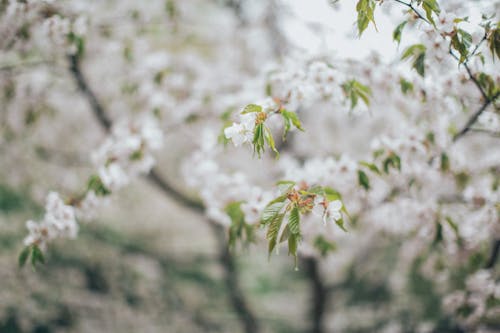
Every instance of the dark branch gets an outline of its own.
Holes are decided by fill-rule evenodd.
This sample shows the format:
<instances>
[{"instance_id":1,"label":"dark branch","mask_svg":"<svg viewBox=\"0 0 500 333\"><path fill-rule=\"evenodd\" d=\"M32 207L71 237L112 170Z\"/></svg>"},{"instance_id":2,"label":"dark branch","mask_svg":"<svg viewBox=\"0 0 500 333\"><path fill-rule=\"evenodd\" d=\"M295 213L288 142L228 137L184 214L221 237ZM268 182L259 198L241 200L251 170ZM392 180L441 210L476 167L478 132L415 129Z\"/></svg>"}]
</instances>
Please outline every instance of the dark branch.
<instances>
[{"instance_id":1,"label":"dark branch","mask_svg":"<svg viewBox=\"0 0 500 333\"><path fill-rule=\"evenodd\" d=\"M405 6L406 6L415 13L418 17L419 18L423 20L429 24L431 24L419 11L415 8L411 2L409 3L403 2L405 1L397 0L393 0L395 1Z\"/></svg>"},{"instance_id":2,"label":"dark branch","mask_svg":"<svg viewBox=\"0 0 500 333\"><path fill-rule=\"evenodd\" d=\"M311 331L313 333L322 333L326 332L324 325L324 316L326 309L328 298L328 291L322 280L320 270L319 263L316 258L305 258L302 260L305 267L305 273L309 280L311 285L311 292L313 297L312 306L310 310L313 321Z\"/></svg>"},{"instance_id":3,"label":"dark branch","mask_svg":"<svg viewBox=\"0 0 500 333\"><path fill-rule=\"evenodd\" d=\"M487 262L486 263L485 267L486 269L490 269L493 268L499 256L500 252L500 239L497 239L493 241L493 242L491 250L490 255Z\"/></svg>"},{"instance_id":4,"label":"dark branch","mask_svg":"<svg viewBox=\"0 0 500 333\"><path fill-rule=\"evenodd\" d=\"M250 333L259 332L259 325L257 319L250 308L243 293L239 284L238 272L235 260L228 248L223 227L216 223L215 221L209 220L209 225L217 242L219 256L218 258L221 265L224 269L224 276L231 303L246 333ZM112 126L112 122L87 82L81 71L80 64L80 59L75 55L69 56L70 67L70 71L77 84L80 91L87 99L96 118L103 129L109 132ZM163 193L168 197L174 200L180 205L193 211L204 217L204 206L199 202L185 195L177 190L163 178L160 175L156 169L152 169L146 178Z\"/></svg>"},{"instance_id":5,"label":"dark branch","mask_svg":"<svg viewBox=\"0 0 500 333\"><path fill-rule=\"evenodd\" d=\"M488 97L487 99L483 104L469 119L464 126L458 133L454 135L453 140L453 142L455 142L465 135L468 131L470 131L472 126L476 123L477 120L483 112L487 109L490 104L500 96L500 93L498 93L490 99Z\"/></svg>"},{"instance_id":6,"label":"dark branch","mask_svg":"<svg viewBox=\"0 0 500 333\"><path fill-rule=\"evenodd\" d=\"M102 106L93 91L90 89L88 84L81 71L79 58L75 55L69 55L68 58L70 65L70 70L75 81L81 93L85 96L89 103L94 114L98 120L100 125L108 132L111 128L111 121L105 112Z\"/></svg>"}]
</instances>

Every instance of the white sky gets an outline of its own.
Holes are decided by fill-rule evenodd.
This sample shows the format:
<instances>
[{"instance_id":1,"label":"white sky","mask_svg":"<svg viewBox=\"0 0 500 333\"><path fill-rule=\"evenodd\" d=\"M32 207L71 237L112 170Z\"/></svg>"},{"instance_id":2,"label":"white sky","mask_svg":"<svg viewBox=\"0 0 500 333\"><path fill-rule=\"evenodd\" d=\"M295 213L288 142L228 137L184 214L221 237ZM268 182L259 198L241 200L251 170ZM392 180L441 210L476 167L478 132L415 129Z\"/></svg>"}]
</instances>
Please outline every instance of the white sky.
<instances>
[{"instance_id":1,"label":"white sky","mask_svg":"<svg viewBox=\"0 0 500 333\"><path fill-rule=\"evenodd\" d=\"M396 55L397 47L396 43L392 41L392 33L397 23L393 21L378 8L375 13L378 32L374 29L372 23L364 33L361 39L357 38L357 30L355 25L356 15L355 7L356 1L352 0L340 1L337 9L332 8L326 0L288 0L285 4L289 4L296 19L289 19L284 22L284 26L290 40L295 42L300 46L312 52L325 51L333 52L340 57L361 58L365 57L373 50L391 59ZM313 31L317 29L323 24L322 31Z\"/></svg>"}]
</instances>

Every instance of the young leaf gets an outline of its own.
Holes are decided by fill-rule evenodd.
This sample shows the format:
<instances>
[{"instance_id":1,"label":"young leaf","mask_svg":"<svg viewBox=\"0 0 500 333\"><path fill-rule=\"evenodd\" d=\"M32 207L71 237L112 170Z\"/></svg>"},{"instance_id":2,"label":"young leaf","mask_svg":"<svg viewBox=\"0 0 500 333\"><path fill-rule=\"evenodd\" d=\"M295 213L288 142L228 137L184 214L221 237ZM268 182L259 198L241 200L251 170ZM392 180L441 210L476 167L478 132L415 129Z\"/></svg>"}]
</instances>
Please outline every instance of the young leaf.
<instances>
[{"instance_id":1,"label":"young leaf","mask_svg":"<svg viewBox=\"0 0 500 333\"><path fill-rule=\"evenodd\" d=\"M425 74L425 61L426 47L422 44L414 44L405 49L402 55L401 59L403 60L411 58L413 59L412 67L423 77Z\"/></svg>"},{"instance_id":2,"label":"young leaf","mask_svg":"<svg viewBox=\"0 0 500 333\"><path fill-rule=\"evenodd\" d=\"M438 15L440 13L440 9L437 0L423 0L422 6L426 14L426 19L434 25L435 23L433 19L432 14L434 13Z\"/></svg>"},{"instance_id":3,"label":"young leaf","mask_svg":"<svg viewBox=\"0 0 500 333\"><path fill-rule=\"evenodd\" d=\"M299 211L298 207L294 207L289 214L288 223L289 230L291 234L298 235L300 234L300 218Z\"/></svg>"},{"instance_id":4,"label":"young leaf","mask_svg":"<svg viewBox=\"0 0 500 333\"><path fill-rule=\"evenodd\" d=\"M397 42L398 44L399 45L401 41L402 32L404 28L407 23L407 21L404 21L398 25L393 32L393 40Z\"/></svg>"},{"instance_id":5,"label":"young leaf","mask_svg":"<svg viewBox=\"0 0 500 333\"><path fill-rule=\"evenodd\" d=\"M262 107L260 105L252 104L248 104L241 113L242 114L252 113L256 112L260 112L262 111Z\"/></svg>"},{"instance_id":6,"label":"young leaf","mask_svg":"<svg viewBox=\"0 0 500 333\"><path fill-rule=\"evenodd\" d=\"M257 154L260 159L262 153L264 150L264 145L265 141L264 136L264 125L262 124L257 124L255 127L254 132L253 143L252 141L254 148L254 153L258 153Z\"/></svg>"},{"instance_id":7,"label":"young leaf","mask_svg":"<svg viewBox=\"0 0 500 333\"><path fill-rule=\"evenodd\" d=\"M23 267L25 264L28 258L31 251L31 247L27 246L22 250L22 251L19 256L18 261L19 267Z\"/></svg>"},{"instance_id":8,"label":"young leaf","mask_svg":"<svg viewBox=\"0 0 500 333\"><path fill-rule=\"evenodd\" d=\"M39 263L45 263L45 259L42 252L38 246L37 245L33 245L32 247L32 251L31 262L33 267L36 267L36 264Z\"/></svg>"},{"instance_id":9,"label":"young leaf","mask_svg":"<svg viewBox=\"0 0 500 333\"><path fill-rule=\"evenodd\" d=\"M270 256L275 247L277 243L277 239L280 228L284 218L285 214L277 214L270 222L269 227L267 231L266 238L269 242L268 247L268 253Z\"/></svg>"},{"instance_id":10,"label":"young leaf","mask_svg":"<svg viewBox=\"0 0 500 333\"><path fill-rule=\"evenodd\" d=\"M373 172L379 175L381 174L380 170L378 168L375 164L362 161L358 163L359 164L366 167Z\"/></svg>"},{"instance_id":11,"label":"young leaf","mask_svg":"<svg viewBox=\"0 0 500 333\"><path fill-rule=\"evenodd\" d=\"M265 225L271 222L279 213L282 209L284 207L285 203L281 201L277 202L276 202L269 204L265 208L262 213L261 220L261 224Z\"/></svg>"},{"instance_id":12,"label":"young leaf","mask_svg":"<svg viewBox=\"0 0 500 333\"><path fill-rule=\"evenodd\" d=\"M298 269L297 264L297 254L298 244L300 239L300 235L296 234L290 234L290 236L288 239L288 245L289 255L294 255L295 267L296 271Z\"/></svg>"},{"instance_id":13,"label":"young leaf","mask_svg":"<svg viewBox=\"0 0 500 333\"><path fill-rule=\"evenodd\" d=\"M369 22L373 23L376 30L377 28L374 19L375 4L375 0L359 0L356 5L357 17L357 24L359 36L361 36L368 26Z\"/></svg>"},{"instance_id":14,"label":"young leaf","mask_svg":"<svg viewBox=\"0 0 500 333\"><path fill-rule=\"evenodd\" d=\"M264 127L264 132L265 138L270 148L275 152L276 156L276 158L279 158L279 153L275 146L275 142L271 132L269 128L265 126Z\"/></svg>"},{"instance_id":15,"label":"young leaf","mask_svg":"<svg viewBox=\"0 0 500 333\"><path fill-rule=\"evenodd\" d=\"M358 170L358 180L359 184L365 188L365 190L369 190L370 186L369 179L365 172L361 170Z\"/></svg>"}]
</instances>

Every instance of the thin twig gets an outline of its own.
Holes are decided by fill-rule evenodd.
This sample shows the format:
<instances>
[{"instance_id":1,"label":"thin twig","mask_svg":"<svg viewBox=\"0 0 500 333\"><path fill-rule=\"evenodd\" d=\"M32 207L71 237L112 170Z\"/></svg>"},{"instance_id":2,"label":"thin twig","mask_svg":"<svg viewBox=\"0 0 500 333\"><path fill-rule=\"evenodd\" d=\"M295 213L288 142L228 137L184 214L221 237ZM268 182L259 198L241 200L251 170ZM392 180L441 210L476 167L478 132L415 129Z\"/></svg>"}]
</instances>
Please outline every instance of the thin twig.
<instances>
[{"instance_id":1,"label":"thin twig","mask_svg":"<svg viewBox=\"0 0 500 333\"><path fill-rule=\"evenodd\" d=\"M231 303L246 333L260 332L260 327L256 317L251 309L239 284L239 280L237 266L234 258L229 251L222 226L211 220L207 220L217 242L219 262L224 269L225 276L224 276ZM96 118L103 129L109 132L112 126L112 122L83 75L80 66L80 59L75 54L68 57L70 65L70 71L80 91L87 99ZM163 193L168 197L172 199L182 206L195 212L204 218L204 206L199 202L187 196L176 189L160 176L159 172L153 168L146 178Z\"/></svg>"},{"instance_id":2,"label":"thin twig","mask_svg":"<svg viewBox=\"0 0 500 333\"><path fill-rule=\"evenodd\" d=\"M410 1L410 3L403 2L405 1L397 0L393 0L395 1L406 6L412 10L418 17L419 18L423 20L429 24L431 24L431 22L426 19L413 5Z\"/></svg>"},{"instance_id":3,"label":"thin twig","mask_svg":"<svg viewBox=\"0 0 500 333\"><path fill-rule=\"evenodd\" d=\"M465 135L471 128L476 122L477 120L483 112L487 109L490 104L500 96L500 93L498 93L490 99L488 98L483 104L469 119L463 127L458 133L454 135L452 141L455 142Z\"/></svg>"}]
</instances>

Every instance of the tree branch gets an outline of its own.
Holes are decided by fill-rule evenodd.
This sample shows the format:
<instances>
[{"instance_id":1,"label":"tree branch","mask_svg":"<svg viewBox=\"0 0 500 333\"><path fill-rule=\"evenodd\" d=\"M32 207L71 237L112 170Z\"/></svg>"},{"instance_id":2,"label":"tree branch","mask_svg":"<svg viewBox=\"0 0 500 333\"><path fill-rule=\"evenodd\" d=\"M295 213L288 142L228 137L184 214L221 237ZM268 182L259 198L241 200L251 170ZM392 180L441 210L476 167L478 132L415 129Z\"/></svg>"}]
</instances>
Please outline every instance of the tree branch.
<instances>
[{"instance_id":1,"label":"tree branch","mask_svg":"<svg viewBox=\"0 0 500 333\"><path fill-rule=\"evenodd\" d=\"M458 133L454 135L452 141L455 142L465 135L467 132L471 130L471 128L475 123L480 116L488 107L488 106L500 96L500 92L495 95L491 99L486 97L487 98L485 102L483 104L469 119L464 126Z\"/></svg>"},{"instance_id":2,"label":"tree branch","mask_svg":"<svg viewBox=\"0 0 500 333\"><path fill-rule=\"evenodd\" d=\"M310 281L311 293L313 297L312 305L310 310L313 322L310 332L315 333L322 333L326 332L324 325L324 316L326 309L329 293L322 279L318 259L310 257L302 260L305 267L305 273L309 280Z\"/></svg>"},{"instance_id":3,"label":"tree branch","mask_svg":"<svg viewBox=\"0 0 500 333\"><path fill-rule=\"evenodd\" d=\"M493 242L491 250L490 255L487 262L486 263L485 267L486 269L490 269L493 268L499 256L500 252L500 239L495 239Z\"/></svg>"},{"instance_id":4,"label":"tree branch","mask_svg":"<svg viewBox=\"0 0 500 333\"><path fill-rule=\"evenodd\" d=\"M208 220L210 228L216 240L218 248L218 258L220 263L224 270L224 276L231 303L246 333L260 332L259 324L242 291L239 282L237 266L233 257L228 248L223 227L212 220ZM102 128L108 132L111 130L112 122L93 91L87 82L81 70L79 57L71 54L68 58L70 65L70 71L80 91L85 97L89 103L92 111ZM189 197L177 190L163 178L154 167L146 177L148 181L168 197L172 199L182 206L195 212L204 218L204 207L202 203Z\"/></svg>"},{"instance_id":5,"label":"tree branch","mask_svg":"<svg viewBox=\"0 0 500 333\"><path fill-rule=\"evenodd\" d=\"M429 24L431 23L415 8L411 2L409 3L403 2L405 1L397 0L393 0L395 1L405 6L406 6L418 16L418 18L419 18L423 20Z\"/></svg>"}]
</instances>

